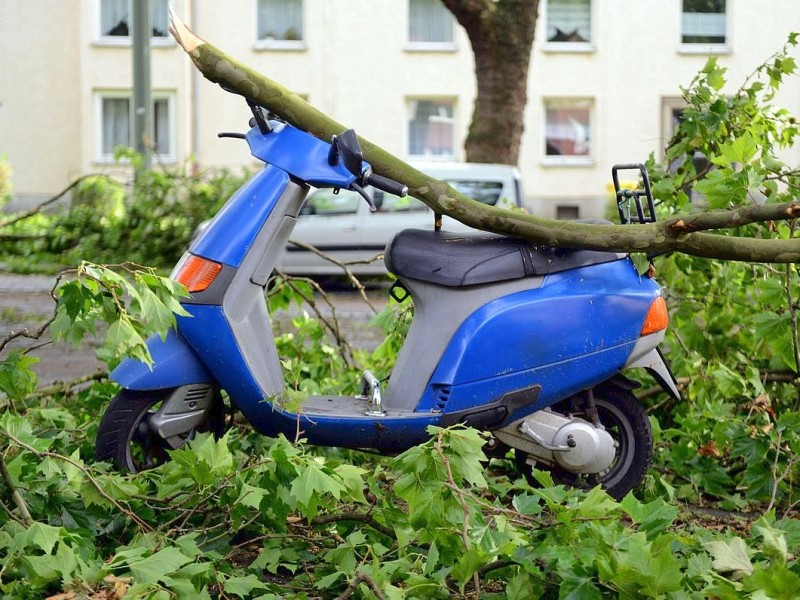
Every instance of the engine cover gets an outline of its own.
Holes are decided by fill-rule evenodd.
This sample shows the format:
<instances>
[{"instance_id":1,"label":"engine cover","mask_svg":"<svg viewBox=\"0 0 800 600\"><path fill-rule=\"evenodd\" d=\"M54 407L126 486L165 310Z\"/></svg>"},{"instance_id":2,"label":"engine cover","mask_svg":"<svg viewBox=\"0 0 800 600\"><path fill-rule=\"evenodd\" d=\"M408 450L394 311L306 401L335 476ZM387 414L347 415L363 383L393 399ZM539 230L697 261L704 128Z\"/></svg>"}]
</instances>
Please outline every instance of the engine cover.
<instances>
[{"instance_id":1,"label":"engine cover","mask_svg":"<svg viewBox=\"0 0 800 600\"><path fill-rule=\"evenodd\" d=\"M533 459L550 465L559 466L570 472L590 474L603 472L611 466L616 455L617 444L609 433L603 428L578 417L567 416L545 409L514 422L493 433L498 439L509 446L524 452Z\"/></svg>"}]
</instances>

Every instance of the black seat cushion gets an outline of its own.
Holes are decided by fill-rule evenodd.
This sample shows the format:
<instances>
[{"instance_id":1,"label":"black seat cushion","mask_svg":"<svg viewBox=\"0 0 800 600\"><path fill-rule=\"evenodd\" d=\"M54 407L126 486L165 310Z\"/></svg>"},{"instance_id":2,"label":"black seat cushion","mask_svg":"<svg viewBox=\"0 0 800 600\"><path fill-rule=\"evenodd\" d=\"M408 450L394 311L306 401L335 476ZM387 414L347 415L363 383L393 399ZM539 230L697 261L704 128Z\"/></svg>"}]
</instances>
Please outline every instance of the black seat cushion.
<instances>
[{"instance_id":1,"label":"black seat cushion","mask_svg":"<svg viewBox=\"0 0 800 600\"><path fill-rule=\"evenodd\" d=\"M620 255L614 253L582 250L560 249L536 245L528 241L483 232L453 233L442 231L407 229L396 234L386 247L384 262L388 270L398 276L421 280L444 286L453 287L491 283L541 275L621 259Z\"/></svg>"}]
</instances>

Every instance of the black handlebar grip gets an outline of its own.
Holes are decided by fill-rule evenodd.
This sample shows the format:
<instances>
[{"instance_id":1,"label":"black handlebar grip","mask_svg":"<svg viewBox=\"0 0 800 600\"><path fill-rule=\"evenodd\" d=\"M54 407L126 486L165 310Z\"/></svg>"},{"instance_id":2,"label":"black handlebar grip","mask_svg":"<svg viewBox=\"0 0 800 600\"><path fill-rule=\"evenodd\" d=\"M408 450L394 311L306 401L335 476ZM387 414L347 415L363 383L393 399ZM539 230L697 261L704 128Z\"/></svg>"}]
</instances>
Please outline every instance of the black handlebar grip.
<instances>
[{"instance_id":1,"label":"black handlebar grip","mask_svg":"<svg viewBox=\"0 0 800 600\"><path fill-rule=\"evenodd\" d=\"M408 195L408 187L405 185L388 178L373 173L368 176L366 183L380 190L401 197Z\"/></svg>"}]
</instances>

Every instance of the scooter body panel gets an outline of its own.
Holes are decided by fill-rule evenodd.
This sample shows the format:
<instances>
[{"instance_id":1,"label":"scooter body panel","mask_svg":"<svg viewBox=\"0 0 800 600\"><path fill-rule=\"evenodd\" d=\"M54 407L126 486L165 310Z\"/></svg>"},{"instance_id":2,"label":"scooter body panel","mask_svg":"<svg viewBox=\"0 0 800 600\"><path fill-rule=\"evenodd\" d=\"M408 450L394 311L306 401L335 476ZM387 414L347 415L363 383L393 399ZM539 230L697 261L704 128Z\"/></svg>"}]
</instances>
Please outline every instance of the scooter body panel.
<instances>
[{"instance_id":1,"label":"scooter body panel","mask_svg":"<svg viewBox=\"0 0 800 600\"><path fill-rule=\"evenodd\" d=\"M389 452L400 451L428 439L427 427L440 421L441 415L420 413L369 415L366 411L368 407L363 399L332 397L312 398L297 414L280 409L281 398L267 398L257 382L239 345L221 306L205 305L187 305L187 309L193 316L179 318L179 328L194 347L199 357L215 375L220 386L228 392L232 401L256 430L265 435L274 436L281 434L293 439L299 427L309 443L354 448L372 448Z\"/></svg>"},{"instance_id":2,"label":"scooter body panel","mask_svg":"<svg viewBox=\"0 0 800 600\"><path fill-rule=\"evenodd\" d=\"M533 412L606 379L622 369L640 333L645 316L653 299L661 293L657 283L638 275L629 260L622 260L549 275L542 286L495 299L471 314L460 326L445 350L416 409L458 412L496 400L508 392L538 385L541 389L538 399L521 413Z\"/></svg>"},{"instance_id":3,"label":"scooter body panel","mask_svg":"<svg viewBox=\"0 0 800 600\"><path fill-rule=\"evenodd\" d=\"M194 383L210 383L216 381L214 377L182 335L171 329L164 340L155 334L146 341L153 361L152 369L146 363L130 358L123 360L110 374L111 379L126 389L145 391L171 388Z\"/></svg>"},{"instance_id":4,"label":"scooter body panel","mask_svg":"<svg viewBox=\"0 0 800 600\"><path fill-rule=\"evenodd\" d=\"M277 168L268 165L248 181L228 201L205 230L190 247L190 252L235 268L239 267L254 241L263 224L270 215L289 181L288 174Z\"/></svg>"},{"instance_id":5,"label":"scooter body panel","mask_svg":"<svg viewBox=\"0 0 800 600\"><path fill-rule=\"evenodd\" d=\"M341 160L333 166L328 161L331 145L287 124L272 122L273 130L269 135L262 135L258 128L253 128L245 135L253 156L284 171L301 180L317 187L330 187L347 189L356 178L347 169Z\"/></svg>"}]
</instances>

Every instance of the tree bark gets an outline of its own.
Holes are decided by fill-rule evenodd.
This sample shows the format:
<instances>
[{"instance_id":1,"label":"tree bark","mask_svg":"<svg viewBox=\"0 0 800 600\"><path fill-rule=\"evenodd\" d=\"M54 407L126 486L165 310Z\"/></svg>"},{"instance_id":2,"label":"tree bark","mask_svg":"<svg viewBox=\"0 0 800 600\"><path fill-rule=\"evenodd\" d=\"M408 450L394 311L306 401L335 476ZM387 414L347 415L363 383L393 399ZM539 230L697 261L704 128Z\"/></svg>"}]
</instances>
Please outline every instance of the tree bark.
<instances>
[{"instance_id":1,"label":"tree bark","mask_svg":"<svg viewBox=\"0 0 800 600\"><path fill-rule=\"evenodd\" d=\"M782 204L768 204L682 217L643 225L590 224L546 219L483 204L461 194L445 183L426 175L364 138L360 138L366 160L377 173L406 184L411 194L425 203L437 213L447 215L471 227L525 239L548 246L620 252L641 252L660 253L676 251L701 257L754 262L789 263L800 262L800 239L764 239L712 234L700 231L732 228L755 222L795 219L800 215L800 204L794 201ZM286 122L326 141L347 128L336 122L278 83L244 65L198 37L173 15L170 30L206 78L261 105Z\"/></svg>"},{"instance_id":2,"label":"tree bark","mask_svg":"<svg viewBox=\"0 0 800 600\"><path fill-rule=\"evenodd\" d=\"M523 113L527 102L527 84L532 45L539 7L539 0L442 0L466 31L474 54L477 91L470 128L465 143L467 162L517 164L524 125Z\"/></svg>"}]
</instances>

